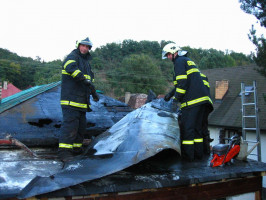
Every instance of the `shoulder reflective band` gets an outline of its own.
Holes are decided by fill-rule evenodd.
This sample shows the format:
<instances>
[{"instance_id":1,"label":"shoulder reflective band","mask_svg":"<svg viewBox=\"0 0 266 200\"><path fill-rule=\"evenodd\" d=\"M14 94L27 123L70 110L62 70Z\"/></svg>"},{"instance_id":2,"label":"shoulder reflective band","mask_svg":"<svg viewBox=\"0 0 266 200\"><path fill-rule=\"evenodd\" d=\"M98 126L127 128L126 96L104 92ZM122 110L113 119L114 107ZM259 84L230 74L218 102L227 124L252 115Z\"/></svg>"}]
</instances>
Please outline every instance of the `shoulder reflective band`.
<instances>
[{"instance_id":1,"label":"shoulder reflective band","mask_svg":"<svg viewBox=\"0 0 266 200\"><path fill-rule=\"evenodd\" d=\"M82 143L73 143L73 145L74 149L75 147L78 148L82 147Z\"/></svg>"},{"instance_id":2,"label":"shoulder reflective band","mask_svg":"<svg viewBox=\"0 0 266 200\"><path fill-rule=\"evenodd\" d=\"M205 86L210 87L209 84L210 83L205 80L203 80L204 85L207 85Z\"/></svg>"},{"instance_id":3,"label":"shoulder reflective band","mask_svg":"<svg viewBox=\"0 0 266 200\"><path fill-rule=\"evenodd\" d=\"M196 64L192 61L187 61L187 63L189 66L194 65Z\"/></svg>"},{"instance_id":4,"label":"shoulder reflective band","mask_svg":"<svg viewBox=\"0 0 266 200\"><path fill-rule=\"evenodd\" d=\"M181 88L176 88L176 92L184 94L186 93L186 90L180 89Z\"/></svg>"},{"instance_id":5,"label":"shoulder reflective band","mask_svg":"<svg viewBox=\"0 0 266 200\"><path fill-rule=\"evenodd\" d=\"M193 142L198 143L203 142L203 138L198 138L193 140L195 141Z\"/></svg>"},{"instance_id":6,"label":"shoulder reflective band","mask_svg":"<svg viewBox=\"0 0 266 200\"><path fill-rule=\"evenodd\" d=\"M194 144L194 140L184 140L183 139L182 144L187 145L193 145Z\"/></svg>"},{"instance_id":7,"label":"shoulder reflective band","mask_svg":"<svg viewBox=\"0 0 266 200\"><path fill-rule=\"evenodd\" d=\"M212 100L207 96L206 96L193 100L183 103L182 103L180 108L182 108L186 106L189 106L200 102L208 100L206 101L209 101L212 105Z\"/></svg>"},{"instance_id":8,"label":"shoulder reflective band","mask_svg":"<svg viewBox=\"0 0 266 200\"><path fill-rule=\"evenodd\" d=\"M65 69L67 66L68 65L74 62L77 62L74 60L69 60L64 64L63 68Z\"/></svg>"},{"instance_id":9,"label":"shoulder reflective band","mask_svg":"<svg viewBox=\"0 0 266 200\"><path fill-rule=\"evenodd\" d=\"M60 103L62 105L69 105L75 107L83 108L87 108L87 104L83 104L70 101L65 100L61 100Z\"/></svg>"},{"instance_id":10,"label":"shoulder reflective band","mask_svg":"<svg viewBox=\"0 0 266 200\"><path fill-rule=\"evenodd\" d=\"M61 143L59 143L59 148L73 148L73 145L69 144Z\"/></svg>"},{"instance_id":11,"label":"shoulder reflective band","mask_svg":"<svg viewBox=\"0 0 266 200\"><path fill-rule=\"evenodd\" d=\"M188 75L195 72L200 72L199 69L195 68L193 68L187 71L187 75Z\"/></svg>"}]
</instances>

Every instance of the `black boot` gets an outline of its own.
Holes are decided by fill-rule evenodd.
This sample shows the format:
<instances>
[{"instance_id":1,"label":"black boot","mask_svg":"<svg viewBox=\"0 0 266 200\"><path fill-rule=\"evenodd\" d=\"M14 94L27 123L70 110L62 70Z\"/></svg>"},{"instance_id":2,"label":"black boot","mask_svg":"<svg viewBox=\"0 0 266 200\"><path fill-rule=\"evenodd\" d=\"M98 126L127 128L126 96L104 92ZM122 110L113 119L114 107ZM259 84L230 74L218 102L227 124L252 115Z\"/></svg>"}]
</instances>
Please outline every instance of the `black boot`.
<instances>
[{"instance_id":1,"label":"black boot","mask_svg":"<svg viewBox=\"0 0 266 200\"><path fill-rule=\"evenodd\" d=\"M79 155L83 153L84 151L83 147L74 147L72 151L74 155Z\"/></svg>"},{"instance_id":2,"label":"black boot","mask_svg":"<svg viewBox=\"0 0 266 200\"><path fill-rule=\"evenodd\" d=\"M211 139L210 136L209 132L208 130L208 134L204 135L203 138L203 148L204 154L209 155L210 155L210 143L215 139Z\"/></svg>"},{"instance_id":3,"label":"black boot","mask_svg":"<svg viewBox=\"0 0 266 200\"><path fill-rule=\"evenodd\" d=\"M70 151L72 150L64 149L59 149L58 152L58 158L63 161L65 162L68 161L72 160L74 156L72 152Z\"/></svg>"}]
</instances>

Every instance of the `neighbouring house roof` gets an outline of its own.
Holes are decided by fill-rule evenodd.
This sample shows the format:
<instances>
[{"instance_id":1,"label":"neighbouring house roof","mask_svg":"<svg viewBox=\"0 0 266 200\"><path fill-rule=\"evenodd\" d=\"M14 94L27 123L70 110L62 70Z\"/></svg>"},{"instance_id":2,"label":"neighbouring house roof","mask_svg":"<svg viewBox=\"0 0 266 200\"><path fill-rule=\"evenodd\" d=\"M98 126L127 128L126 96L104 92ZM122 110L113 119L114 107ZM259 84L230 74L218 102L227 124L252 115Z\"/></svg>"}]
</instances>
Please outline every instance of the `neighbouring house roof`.
<instances>
[{"instance_id":1,"label":"neighbouring house roof","mask_svg":"<svg viewBox=\"0 0 266 200\"><path fill-rule=\"evenodd\" d=\"M15 94L19 92L21 92L21 90L16 87L11 83L8 83L7 85L7 89L2 88L2 93L1 97L2 99L10 96Z\"/></svg>"},{"instance_id":2,"label":"neighbouring house roof","mask_svg":"<svg viewBox=\"0 0 266 200\"><path fill-rule=\"evenodd\" d=\"M29 89L14 93L13 95L6 97L1 100L0 109L0 113L1 113L10 108L27 100L41 93L57 86L62 83L61 82L60 80L59 82L55 82L48 84L37 86L29 88ZM8 86L9 88L9 83ZM12 83L11 85L13 86ZM5 91L4 89L3 91Z\"/></svg>"},{"instance_id":3,"label":"neighbouring house roof","mask_svg":"<svg viewBox=\"0 0 266 200\"><path fill-rule=\"evenodd\" d=\"M209 119L209 125L221 127L234 128L241 128L242 126L241 98L240 94L241 90L241 81L247 86L252 86L254 81L256 81L257 85L259 116L260 130L266 130L266 91L266 77L262 76L256 69L257 68L254 64L250 66L245 66L225 68L220 68L204 70L200 70L208 77L211 89L211 96L214 103L214 111L210 114ZM221 81L224 80L229 80L229 85L228 90L222 99L223 100L215 100L216 81ZM255 121L247 121L247 126L255 128ZM246 110L246 113L252 114L252 112L254 116L254 107L249 107L251 108ZM253 95L249 95L251 96L247 96L247 101L254 101Z\"/></svg>"}]
</instances>

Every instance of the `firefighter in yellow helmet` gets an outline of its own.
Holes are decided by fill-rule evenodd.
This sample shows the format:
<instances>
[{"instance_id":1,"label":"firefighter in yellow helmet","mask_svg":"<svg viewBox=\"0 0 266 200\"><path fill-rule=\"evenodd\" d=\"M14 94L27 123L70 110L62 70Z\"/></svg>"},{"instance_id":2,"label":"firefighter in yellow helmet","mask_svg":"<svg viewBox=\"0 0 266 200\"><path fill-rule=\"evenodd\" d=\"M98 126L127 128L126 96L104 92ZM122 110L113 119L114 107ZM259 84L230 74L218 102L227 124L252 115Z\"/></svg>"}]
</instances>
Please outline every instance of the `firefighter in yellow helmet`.
<instances>
[{"instance_id":1,"label":"firefighter in yellow helmet","mask_svg":"<svg viewBox=\"0 0 266 200\"><path fill-rule=\"evenodd\" d=\"M82 147L83 137L86 131L86 112L90 111L90 95L92 96L94 101L99 101L99 97L97 93L93 84L94 80L94 75L92 71L91 66L89 63L90 54L89 51L92 47L92 43L89 38L85 38L76 42L76 47L66 58L63 63L62 70L61 97L60 103L62 108L63 122L61 128L61 134L59 138L59 143L58 156L64 161L71 159L74 155L82 152Z\"/></svg>"},{"instance_id":2,"label":"firefighter in yellow helmet","mask_svg":"<svg viewBox=\"0 0 266 200\"><path fill-rule=\"evenodd\" d=\"M213 109L209 91L206 86L207 82L203 80L199 69L191 59L187 57L188 52L181 49L174 43L169 43L163 48L162 53L162 59L169 58L174 64L174 80L173 80L175 88L164 97L165 101L169 101L173 96L173 104L180 102L181 105L180 108L182 112L181 117L180 138L181 136L181 152L182 156L185 160L192 161L195 159L202 159L204 153L203 150L204 149L203 142L203 131L202 127L204 123L204 118L206 118L206 111L209 115L208 107L212 111Z\"/></svg>"}]
</instances>

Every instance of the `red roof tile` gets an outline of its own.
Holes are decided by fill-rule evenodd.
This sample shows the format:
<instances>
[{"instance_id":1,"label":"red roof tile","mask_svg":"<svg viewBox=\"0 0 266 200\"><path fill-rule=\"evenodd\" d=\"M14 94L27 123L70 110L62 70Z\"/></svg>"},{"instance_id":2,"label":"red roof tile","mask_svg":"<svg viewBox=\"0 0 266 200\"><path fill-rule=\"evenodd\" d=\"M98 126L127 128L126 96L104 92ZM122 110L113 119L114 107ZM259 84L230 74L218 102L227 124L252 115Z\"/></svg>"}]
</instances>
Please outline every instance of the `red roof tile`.
<instances>
[{"instance_id":1,"label":"red roof tile","mask_svg":"<svg viewBox=\"0 0 266 200\"><path fill-rule=\"evenodd\" d=\"M17 93L22 91L16 87L11 83L8 83L7 88L7 89L2 88L2 99Z\"/></svg>"}]
</instances>

